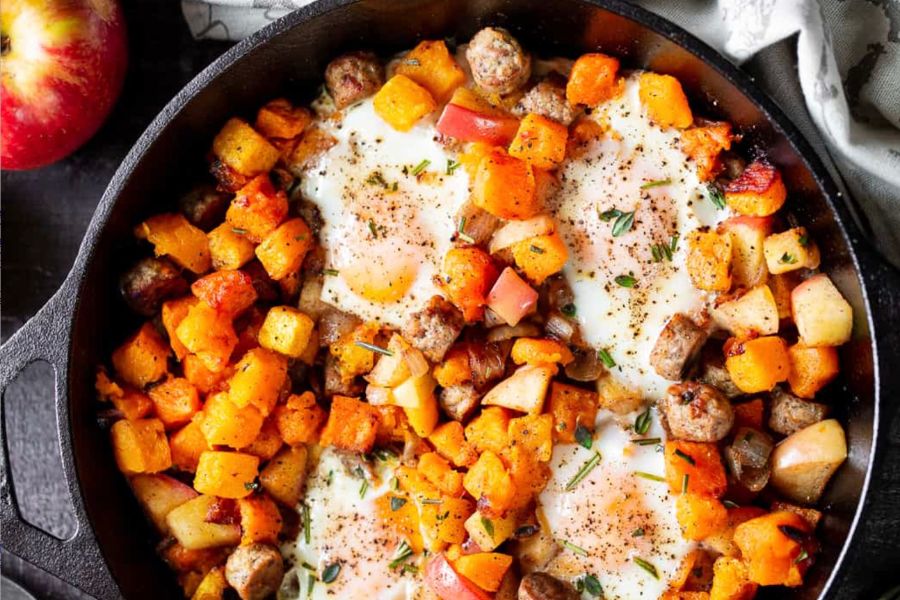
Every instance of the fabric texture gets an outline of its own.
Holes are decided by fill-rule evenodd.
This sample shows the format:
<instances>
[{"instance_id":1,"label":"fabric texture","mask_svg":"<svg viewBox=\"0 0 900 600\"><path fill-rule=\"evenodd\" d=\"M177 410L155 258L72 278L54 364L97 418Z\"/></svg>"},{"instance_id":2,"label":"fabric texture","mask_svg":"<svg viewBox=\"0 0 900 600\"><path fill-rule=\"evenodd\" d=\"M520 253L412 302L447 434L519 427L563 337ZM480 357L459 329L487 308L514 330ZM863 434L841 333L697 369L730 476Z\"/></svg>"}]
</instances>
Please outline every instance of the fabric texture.
<instances>
[{"instance_id":1,"label":"fabric texture","mask_svg":"<svg viewBox=\"0 0 900 600\"><path fill-rule=\"evenodd\" d=\"M727 58L757 74L758 83L774 98L807 137L849 193L849 205L863 231L893 264L900 267L900 0L662 0L637 0L638 4L678 24L723 53ZM240 39L294 9L309 4L311 0L182 0L183 12L193 35L199 39Z\"/></svg>"}]
</instances>

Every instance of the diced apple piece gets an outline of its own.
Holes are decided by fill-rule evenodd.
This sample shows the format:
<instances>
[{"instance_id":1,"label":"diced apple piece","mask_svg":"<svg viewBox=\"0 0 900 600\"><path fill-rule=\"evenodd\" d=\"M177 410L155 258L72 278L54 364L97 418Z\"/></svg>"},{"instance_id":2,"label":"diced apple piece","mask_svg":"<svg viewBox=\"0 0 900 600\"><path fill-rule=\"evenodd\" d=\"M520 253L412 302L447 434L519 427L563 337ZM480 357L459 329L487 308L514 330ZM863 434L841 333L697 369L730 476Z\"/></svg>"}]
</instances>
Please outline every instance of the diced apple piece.
<instances>
[{"instance_id":1,"label":"diced apple piece","mask_svg":"<svg viewBox=\"0 0 900 600\"><path fill-rule=\"evenodd\" d=\"M828 419L809 426L791 435L777 446L771 456L772 471L770 482L773 487L789 499L799 503L812 504L819 500L830 478L847 457L847 448L844 430L837 420Z\"/></svg>"},{"instance_id":2,"label":"diced apple piece","mask_svg":"<svg viewBox=\"0 0 900 600\"><path fill-rule=\"evenodd\" d=\"M510 326L516 326L523 317L533 311L538 301L538 293L510 267L506 267L503 271L487 296L487 306Z\"/></svg>"},{"instance_id":3,"label":"diced apple piece","mask_svg":"<svg viewBox=\"0 0 900 600\"><path fill-rule=\"evenodd\" d=\"M765 240L771 230L772 217L765 217L738 216L729 219L721 224L720 229L730 234L732 242L732 272L733 284L737 287L751 288L766 282L768 274L763 248Z\"/></svg>"},{"instance_id":4,"label":"diced apple piece","mask_svg":"<svg viewBox=\"0 0 900 600\"><path fill-rule=\"evenodd\" d=\"M387 349L391 354L380 355L374 367L365 378L373 385L388 388L398 386L410 378L412 374L403 354L411 347L399 334L394 334L389 341Z\"/></svg>"},{"instance_id":5,"label":"diced apple piece","mask_svg":"<svg viewBox=\"0 0 900 600\"><path fill-rule=\"evenodd\" d=\"M405 408L420 409L424 406L428 399L433 396L433 392L437 384L431 373L426 373L419 377L411 377L393 389L394 404Z\"/></svg>"},{"instance_id":6,"label":"diced apple piece","mask_svg":"<svg viewBox=\"0 0 900 600\"><path fill-rule=\"evenodd\" d=\"M777 333L779 325L778 308L770 288L766 285L762 284L748 291L739 297L721 304L713 308L711 312L716 323L736 336L745 337L751 332L755 332L760 335L771 335Z\"/></svg>"},{"instance_id":7,"label":"diced apple piece","mask_svg":"<svg viewBox=\"0 0 900 600\"><path fill-rule=\"evenodd\" d=\"M817 274L796 287L791 294L793 320L797 326L801 340L807 346L835 346L843 344L850 340L853 323L852 308L826 274Z\"/></svg>"},{"instance_id":8,"label":"diced apple piece","mask_svg":"<svg viewBox=\"0 0 900 600\"><path fill-rule=\"evenodd\" d=\"M797 227L784 232L769 235L766 239L764 245L764 252L768 271L773 274L779 274L804 268L815 269L820 265L820 252L815 243L811 241L805 228Z\"/></svg>"},{"instance_id":9,"label":"diced apple piece","mask_svg":"<svg viewBox=\"0 0 900 600\"><path fill-rule=\"evenodd\" d=\"M791 310L791 293L800 282L797 273L785 273L783 274L773 275L768 278L767 283L772 293L778 308L779 319L789 319L792 317Z\"/></svg>"},{"instance_id":10,"label":"diced apple piece","mask_svg":"<svg viewBox=\"0 0 900 600\"><path fill-rule=\"evenodd\" d=\"M501 382L489 391L482 400L482 404L499 406L523 412L537 414L541 412L551 378L558 372L553 365L525 365L517 370L508 378Z\"/></svg>"},{"instance_id":11,"label":"diced apple piece","mask_svg":"<svg viewBox=\"0 0 900 600\"><path fill-rule=\"evenodd\" d=\"M514 533L519 515L515 511L510 511L501 518L484 516L481 512L476 511L465 521L465 528L471 538L482 551L492 551L509 538Z\"/></svg>"},{"instance_id":12,"label":"diced apple piece","mask_svg":"<svg viewBox=\"0 0 900 600\"><path fill-rule=\"evenodd\" d=\"M235 545L239 543L241 536L241 529L239 524L224 524L207 522L207 515L214 504L219 500L213 496L201 495L171 510L166 517L166 522L170 533L181 545L190 550L196 550L213 547Z\"/></svg>"},{"instance_id":13,"label":"diced apple piece","mask_svg":"<svg viewBox=\"0 0 900 600\"><path fill-rule=\"evenodd\" d=\"M147 475L141 474L131 478L130 483L134 493L145 512L161 534L168 534L168 526L165 518L175 508L198 496L197 492L191 487L169 476L160 474Z\"/></svg>"}]
</instances>

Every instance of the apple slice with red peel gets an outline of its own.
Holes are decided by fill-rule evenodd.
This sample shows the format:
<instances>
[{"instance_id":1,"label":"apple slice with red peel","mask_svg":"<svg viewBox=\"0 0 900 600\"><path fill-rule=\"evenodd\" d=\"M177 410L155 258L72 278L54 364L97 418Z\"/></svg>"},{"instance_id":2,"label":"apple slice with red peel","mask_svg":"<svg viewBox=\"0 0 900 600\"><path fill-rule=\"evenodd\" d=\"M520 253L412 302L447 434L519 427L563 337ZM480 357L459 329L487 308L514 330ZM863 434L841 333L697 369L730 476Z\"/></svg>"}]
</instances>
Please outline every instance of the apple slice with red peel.
<instances>
[{"instance_id":1,"label":"apple slice with red peel","mask_svg":"<svg viewBox=\"0 0 900 600\"><path fill-rule=\"evenodd\" d=\"M236 523L222 523L210 522L208 518L218 501L217 497L205 495L200 495L170 511L166 517L166 522L172 536L183 546L188 549L193 550L222 546L237 545L241 537L241 526Z\"/></svg>"},{"instance_id":2,"label":"apple slice with red peel","mask_svg":"<svg viewBox=\"0 0 900 600\"><path fill-rule=\"evenodd\" d=\"M538 293L511 268L506 267L489 292L487 298L487 306L510 326L516 326L524 316L532 312L538 301Z\"/></svg>"},{"instance_id":3,"label":"apple slice with red peel","mask_svg":"<svg viewBox=\"0 0 900 600\"><path fill-rule=\"evenodd\" d=\"M127 63L127 48L124 18L117 0L76 0L49 2L38 0L4 0L0 6L0 21L2 25L2 73L0 77L0 166L5 170L29 169L46 165L65 157L89 139L105 120L121 90Z\"/></svg>"},{"instance_id":4,"label":"apple slice with red peel","mask_svg":"<svg viewBox=\"0 0 900 600\"><path fill-rule=\"evenodd\" d=\"M751 288L767 281L768 271L764 251L764 243L772 228L773 221L772 217L737 216L726 220L720 226L720 232L729 232L732 242L732 268L733 286Z\"/></svg>"},{"instance_id":5,"label":"apple slice with red peel","mask_svg":"<svg viewBox=\"0 0 900 600\"><path fill-rule=\"evenodd\" d=\"M198 496L197 492L191 487L169 476L160 474L143 474L132 477L130 481L134 493L148 517L162 534L168 534L167 516L172 510Z\"/></svg>"},{"instance_id":6,"label":"apple slice with red peel","mask_svg":"<svg viewBox=\"0 0 900 600\"><path fill-rule=\"evenodd\" d=\"M425 581L433 592L443 600L490 600L493 596L482 590L475 584L457 572L446 558L444 554L440 553L430 560L426 566L425 573Z\"/></svg>"}]
</instances>

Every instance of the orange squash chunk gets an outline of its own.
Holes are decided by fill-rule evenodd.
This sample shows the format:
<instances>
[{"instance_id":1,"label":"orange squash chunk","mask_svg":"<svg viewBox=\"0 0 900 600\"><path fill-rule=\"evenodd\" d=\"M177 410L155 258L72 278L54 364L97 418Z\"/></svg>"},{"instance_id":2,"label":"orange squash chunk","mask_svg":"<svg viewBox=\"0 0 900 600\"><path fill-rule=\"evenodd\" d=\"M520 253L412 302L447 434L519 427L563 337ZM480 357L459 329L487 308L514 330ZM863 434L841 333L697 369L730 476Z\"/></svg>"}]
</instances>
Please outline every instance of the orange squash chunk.
<instances>
[{"instance_id":1,"label":"orange squash chunk","mask_svg":"<svg viewBox=\"0 0 900 600\"><path fill-rule=\"evenodd\" d=\"M621 90L621 84L617 78L619 63L618 59L599 53L589 53L578 58L572 68L566 88L566 98L572 104L584 104L590 106L594 106L617 95Z\"/></svg>"},{"instance_id":2,"label":"orange squash chunk","mask_svg":"<svg viewBox=\"0 0 900 600\"><path fill-rule=\"evenodd\" d=\"M202 413L201 429L209 445L226 445L235 448L242 448L253 442L258 435L262 427L263 417L255 406L249 405L240 408L230 400L227 393L218 393L208 397Z\"/></svg>"},{"instance_id":3,"label":"orange squash chunk","mask_svg":"<svg viewBox=\"0 0 900 600\"><path fill-rule=\"evenodd\" d=\"M300 395L290 395L285 403L276 407L273 414L274 420L281 437L287 444L294 445L311 443L316 440L318 431L326 417L325 413L318 405L312 392L305 392Z\"/></svg>"},{"instance_id":4,"label":"orange squash chunk","mask_svg":"<svg viewBox=\"0 0 900 600\"><path fill-rule=\"evenodd\" d=\"M509 155L529 162L533 167L541 169L552 169L557 167L565 158L568 130L565 126L542 115L530 113L520 123L518 131L509 148Z\"/></svg>"},{"instance_id":5,"label":"orange squash chunk","mask_svg":"<svg viewBox=\"0 0 900 600\"><path fill-rule=\"evenodd\" d=\"M574 435L578 424L593 432L598 406L598 393L555 381L551 385L548 404L548 411L553 417L553 432L554 440L563 443L573 443L575 439Z\"/></svg>"},{"instance_id":6,"label":"orange squash chunk","mask_svg":"<svg viewBox=\"0 0 900 600\"><path fill-rule=\"evenodd\" d=\"M803 575L811 562L810 558L798 560L805 549L802 540L812 533L808 523L798 515L788 511L779 511L744 522L735 529L734 539L748 567L750 580L760 585L783 585L791 587L802 585Z\"/></svg>"},{"instance_id":7,"label":"orange squash chunk","mask_svg":"<svg viewBox=\"0 0 900 600\"><path fill-rule=\"evenodd\" d=\"M688 272L695 287L702 290L726 292L731 288L732 280L731 270L732 250L731 236L727 233L721 234L712 231L696 230L687 234L688 252L686 263Z\"/></svg>"},{"instance_id":8,"label":"orange squash chunk","mask_svg":"<svg viewBox=\"0 0 900 600\"><path fill-rule=\"evenodd\" d=\"M426 89L438 103L446 102L457 88L465 82L465 73L449 52L443 40L426 40L421 42L400 60L395 72L405 76Z\"/></svg>"},{"instance_id":9,"label":"orange squash chunk","mask_svg":"<svg viewBox=\"0 0 900 600\"><path fill-rule=\"evenodd\" d=\"M231 317L237 315L253 305L257 298L257 294L250 276L241 271L216 271L197 280L191 286L192 293L216 311Z\"/></svg>"},{"instance_id":10,"label":"orange squash chunk","mask_svg":"<svg viewBox=\"0 0 900 600\"><path fill-rule=\"evenodd\" d=\"M243 498L251 494L253 490L253 484L258 474L259 459L255 456L234 452L208 451L201 454L194 480L194 488L202 494L212 495L224 498Z\"/></svg>"},{"instance_id":11,"label":"orange squash chunk","mask_svg":"<svg viewBox=\"0 0 900 600\"><path fill-rule=\"evenodd\" d=\"M375 408L354 398L337 395L334 396L326 425L321 435L321 445L330 445L343 450L360 453L369 453L374 445L378 429L379 414Z\"/></svg>"},{"instance_id":12,"label":"orange squash chunk","mask_svg":"<svg viewBox=\"0 0 900 600\"><path fill-rule=\"evenodd\" d=\"M450 421L440 425L429 435L428 440L435 448L438 453L458 467L464 467L469 466L477 460L478 454L474 447L466 440L463 425L457 421Z\"/></svg>"},{"instance_id":13,"label":"orange squash chunk","mask_svg":"<svg viewBox=\"0 0 900 600\"><path fill-rule=\"evenodd\" d=\"M255 250L256 255L272 279L277 281L281 281L295 273L299 270L308 251L312 245L312 234L304 219L296 218L283 223L267 236Z\"/></svg>"},{"instance_id":14,"label":"orange squash chunk","mask_svg":"<svg viewBox=\"0 0 900 600\"><path fill-rule=\"evenodd\" d=\"M123 419L114 423L110 432L114 455L120 470L127 475L139 473L154 473L162 471L170 467L172 463L170 451L162 422L157 419L145 419L131 420Z\"/></svg>"},{"instance_id":15,"label":"orange squash chunk","mask_svg":"<svg viewBox=\"0 0 900 600\"><path fill-rule=\"evenodd\" d=\"M475 205L491 214L500 218L512 220L522 220L535 216L542 210L536 191L535 176L531 166L527 162L506 153L501 149L493 149L484 155L480 160L473 185L473 201Z\"/></svg>"},{"instance_id":16,"label":"orange squash chunk","mask_svg":"<svg viewBox=\"0 0 900 600\"><path fill-rule=\"evenodd\" d=\"M554 232L550 234L536 236L519 242L512 246L512 253L516 266L520 268L527 278L537 285L539 285L550 276L561 271L568 258L568 250L559 233Z\"/></svg>"},{"instance_id":17,"label":"orange squash chunk","mask_svg":"<svg viewBox=\"0 0 900 600\"><path fill-rule=\"evenodd\" d=\"M511 358L516 365L527 364L538 364L559 363L565 365L570 363L574 358L571 352L566 345L558 341L550 339L526 338L517 338L514 343L511 352Z\"/></svg>"},{"instance_id":18,"label":"orange squash chunk","mask_svg":"<svg viewBox=\"0 0 900 600\"><path fill-rule=\"evenodd\" d=\"M727 486L727 480L719 451L715 444L677 440L666 441L665 450L666 480L672 493L681 493L684 488L684 476L688 477L687 492L700 495L707 495L718 499L725 493Z\"/></svg>"},{"instance_id":19,"label":"orange squash chunk","mask_svg":"<svg viewBox=\"0 0 900 600\"><path fill-rule=\"evenodd\" d=\"M171 377L150 389L149 395L154 404L157 417L161 420L167 429L176 428L188 422L200 410L201 404L197 389L185 378Z\"/></svg>"},{"instance_id":20,"label":"orange squash chunk","mask_svg":"<svg viewBox=\"0 0 900 600\"><path fill-rule=\"evenodd\" d=\"M682 129L689 127L693 121L692 113L686 96L679 81L672 76L648 72L644 72L640 76L639 83L640 87L639 94L641 102L646 108L650 119L655 123L663 127L676 127Z\"/></svg>"},{"instance_id":21,"label":"orange squash chunk","mask_svg":"<svg viewBox=\"0 0 900 600\"><path fill-rule=\"evenodd\" d=\"M231 169L244 176L251 176L269 171L275 164L279 157L278 150L246 122L236 117L228 120L221 130L214 139L212 147L214 154Z\"/></svg>"},{"instance_id":22,"label":"orange squash chunk","mask_svg":"<svg viewBox=\"0 0 900 600\"><path fill-rule=\"evenodd\" d=\"M190 352L196 355L207 369L215 373L221 372L225 367L238 341L230 317L218 313L205 303L200 302L190 308L187 315L183 318L176 328L176 336L180 343Z\"/></svg>"},{"instance_id":23,"label":"orange squash chunk","mask_svg":"<svg viewBox=\"0 0 900 600\"><path fill-rule=\"evenodd\" d=\"M189 352L177 337L176 332L177 327L180 323L187 315L191 307L195 305L199 300L193 296L184 296L184 297L164 302L161 309L161 320L169 338L170 344L178 360L182 360Z\"/></svg>"},{"instance_id":24,"label":"orange squash chunk","mask_svg":"<svg viewBox=\"0 0 900 600\"><path fill-rule=\"evenodd\" d=\"M766 336L743 341L732 338L725 344L726 368L735 385L744 393L755 393L769 391L778 383L787 379L790 372L790 359L785 341L777 336Z\"/></svg>"},{"instance_id":25,"label":"orange squash chunk","mask_svg":"<svg viewBox=\"0 0 900 600\"><path fill-rule=\"evenodd\" d=\"M465 439L479 452L490 451L499 454L508 446L508 429L511 418L511 412L507 409L500 407L485 407L478 416L471 420L465 428Z\"/></svg>"},{"instance_id":26,"label":"orange squash chunk","mask_svg":"<svg viewBox=\"0 0 900 600\"><path fill-rule=\"evenodd\" d=\"M489 255L477 246L451 248L444 258L442 271L443 279L443 286L450 299L462 312L467 322L477 321L482 318L487 295L499 274Z\"/></svg>"},{"instance_id":27,"label":"orange squash chunk","mask_svg":"<svg viewBox=\"0 0 900 600\"><path fill-rule=\"evenodd\" d=\"M786 199L787 191L779 171L767 161L763 159L755 161L748 165L740 176L729 183L725 190L725 199L728 206L740 214L760 217L772 215L782 207Z\"/></svg>"},{"instance_id":28,"label":"orange squash chunk","mask_svg":"<svg viewBox=\"0 0 900 600\"><path fill-rule=\"evenodd\" d=\"M417 468L425 477L429 481L442 493L454 497L462 495L463 487L463 477L461 473L452 469L448 461L435 452L428 452L420 456Z\"/></svg>"},{"instance_id":29,"label":"orange squash chunk","mask_svg":"<svg viewBox=\"0 0 900 600\"><path fill-rule=\"evenodd\" d=\"M141 239L145 239L154 245L154 253L158 256L167 255L179 265L197 274L203 273L209 270L211 265L207 236L203 231L193 225L181 214L161 214L149 218L135 228L135 235Z\"/></svg>"},{"instance_id":30,"label":"orange squash chunk","mask_svg":"<svg viewBox=\"0 0 900 600\"><path fill-rule=\"evenodd\" d=\"M305 446L285 447L272 458L260 474L259 479L262 488L277 501L292 509L296 509L302 495L306 475L308 452Z\"/></svg>"},{"instance_id":31,"label":"orange squash chunk","mask_svg":"<svg viewBox=\"0 0 900 600\"><path fill-rule=\"evenodd\" d=\"M828 346L816 347L806 347L800 342L788 348L791 366L788 382L794 394L802 398L812 399L818 391L836 377L839 372L838 354L836 348Z\"/></svg>"},{"instance_id":32,"label":"orange squash chunk","mask_svg":"<svg viewBox=\"0 0 900 600\"><path fill-rule=\"evenodd\" d=\"M730 149L733 138L730 123L724 122L716 122L704 126L687 129L682 134L682 147L686 154L695 162L698 176L701 180L706 181L712 180L722 169L722 164L719 158L722 151Z\"/></svg>"},{"instance_id":33,"label":"orange squash chunk","mask_svg":"<svg viewBox=\"0 0 900 600\"><path fill-rule=\"evenodd\" d=\"M279 98L269 102L258 111L255 124L255 129L268 138L290 139L300 135L312 120L312 115L306 108L293 106L291 102L283 98Z\"/></svg>"},{"instance_id":34,"label":"orange squash chunk","mask_svg":"<svg viewBox=\"0 0 900 600\"><path fill-rule=\"evenodd\" d=\"M279 396L287 381L287 359L281 355L263 348L255 348L245 353L235 367L235 371L229 382L229 398L237 407L255 406L263 416L267 416L274 408Z\"/></svg>"},{"instance_id":35,"label":"orange squash chunk","mask_svg":"<svg viewBox=\"0 0 900 600\"><path fill-rule=\"evenodd\" d=\"M242 530L241 545L246 545L257 543L277 544L282 525L282 517L276 504L267 496L263 494L259 494L242 498L237 502L241 518L241 526Z\"/></svg>"},{"instance_id":36,"label":"orange squash chunk","mask_svg":"<svg viewBox=\"0 0 900 600\"><path fill-rule=\"evenodd\" d=\"M212 449L208 443L201 427L202 416L192 420L179 430L171 434L169 441L170 451L173 467L189 472L195 472L201 453Z\"/></svg>"},{"instance_id":37,"label":"orange squash chunk","mask_svg":"<svg viewBox=\"0 0 900 600\"><path fill-rule=\"evenodd\" d=\"M502 516L510 506L515 494L515 487L509 474L497 454L487 451L482 453L478 460L465 475L463 483L465 490L478 501L479 510L492 516Z\"/></svg>"},{"instance_id":38,"label":"orange squash chunk","mask_svg":"<svg viewBox=\"0 0 900 600\"><path fill-rule=\"evenodd\" d=\"M155 329L151 323L146 322L136 333L113 352L111 360L114 368L119 377L127 383L136 387L141 388L162 378L168 371L167 359L170 353L169 347Z\"/></svg>"},{"instance_id":39,"label":"orange squash chunk","mask_svg":"<svg viewBox=\"0 0 900 600\"><path fill-rule=\"evenodd\" d=\"M226 222L232 227L234 232L244 236L253 243L260 243L281 224L288 214L288 203L285 193L280 190L276 191L268 175L264 174L256 177L238 190L226 213Z\"/></svg>"},{"instance_id":40,"label":"orange squash chunk","mask_svg":"<svg viewBox=\"0 0 900 600\"><path fill-rule=\"evenodd\" d=\"M716 559L714 566L714 574L709 596L710 600L753 600L757 591L758 585L749 579L749 573L746 563L740 559L722 556Z\"/></svg>"},{"instance_id":41,"label":"orange squash chunk","mask_svg":"<svg viewBox=\"0 0 900 600\"><path fill-rule=\"evenodd\" d=\"M700 541L718 532L727 527L728 515L726 508L719 500L711 496L691 493L685 493L678 496L676 503L676 516L682 530L683 536L688 540Z\"/></svg>"},{"instance_id":42,"label":"orange squash chunk","mask_svg":"<svg viewBox=\"0 0 900 600\"><path fill-rule=\"evenodd\" d=\"M373 101L374 111L383 119L395 129L399 131L408 131L423 117L435 110L437 106L435 100L426 88L420 85L404 74L397 74L387 81L375 95Z\"/></svg>"},{"instance_id":43,"label":"orange squash chunk","mask_svg":"<svg viewBox=\"0 0 900 600\"><path fill-rule=\"evenodd\" d=\"M457 572L467 578L485 591L496 592L499 588L504 576L512 563L513 557L507 554L484 552L462 555L455 561L454 566Z\"/></svg>"}]
</instances>

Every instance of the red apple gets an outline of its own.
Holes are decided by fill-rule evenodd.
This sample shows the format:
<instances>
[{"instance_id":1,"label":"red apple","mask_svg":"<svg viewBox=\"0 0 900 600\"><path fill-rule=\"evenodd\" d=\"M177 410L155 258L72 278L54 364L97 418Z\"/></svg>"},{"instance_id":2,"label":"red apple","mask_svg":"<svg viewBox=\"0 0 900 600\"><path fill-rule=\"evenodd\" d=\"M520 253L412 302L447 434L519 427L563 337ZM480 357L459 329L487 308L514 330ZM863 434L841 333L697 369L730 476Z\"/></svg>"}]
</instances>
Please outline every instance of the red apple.
<instances>
[{"instance_id":1,"label":"red apple","mask_svg":"<svg viewBox=\"0 0 900 600\"><path fill-rule=\"evenodd\" d=\"M65 157L89 139L104 121L121 90L127 63L127 45L123 15L117 0L4 0L0 6L0 33L2 37L2 81L0 88L0 165L3 169L29 169L46 165Z\"/></svg>"}]
</instances>

